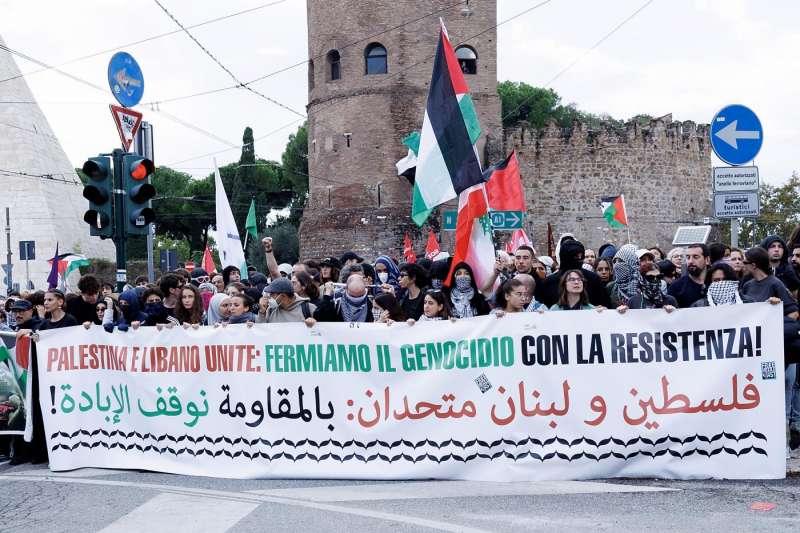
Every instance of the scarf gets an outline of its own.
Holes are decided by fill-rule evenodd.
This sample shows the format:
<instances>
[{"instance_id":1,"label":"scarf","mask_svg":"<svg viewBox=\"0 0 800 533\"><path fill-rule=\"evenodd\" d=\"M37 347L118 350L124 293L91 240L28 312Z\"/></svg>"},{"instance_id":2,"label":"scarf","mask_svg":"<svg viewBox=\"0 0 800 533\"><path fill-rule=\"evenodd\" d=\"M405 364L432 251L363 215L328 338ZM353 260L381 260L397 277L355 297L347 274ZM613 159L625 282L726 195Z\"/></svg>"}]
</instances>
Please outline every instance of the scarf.
<instances>
[{"instance_id":1,"label":"scarf","mask_svg":"<svg viewBox=\"0 0 800 533\"><path fill-rule=\"evenodd\" d=\"M256 322L256 316L252 312L246 311L239 315L234 315L230 317L229 322L231 324L242 324L248 322Z\"/></svg>"},{"instance_id":2,"label":"scarf","mask_svg":"<svg viewBox=\"0 0 800 533\"><path fill-rule=\"evenodd\" d=\"M387 283L393 286L396 290L399 289L399 284L398 280L399 276L399 269L395 262L389 257L385 255L381 255L375 260L375 265L380 264L385 265L388 276Z\"/></svg>"},{"instance_id":3,"label":"scarf","mask_svg":"<svg viewBox=\"0 0 800 533\"><path fill-rule=\"evenodd\" d=\"M742 303L738 290L738 282L730 280L723 280L710 283L707 292L707 298L709 306L736 304Z\"/></svg>"},{"instance_id":4,"label":"scarf","mask_svg":"<svg viewBox=\"0 0 800 533\"><path fill-rule=\"evenodd\" d=\"M640 289L644 300L657 307L663 307L663 294L661 290L661 281L651 282L641 277Z\"/></svg>"},{"instance_id":5,"label":"scarf","mask_svg":"<svg viewBox=\"0 0 800 533\"><path fill-rule=\"evenodd\" d=\"M442 317L437 316L435 317L427 317L429 316L423 314L418 321L420 322L427 321L439 321L443 320Z\"/></svg>"},{"instance_id":6,"label":"scarf","mask_svg":"<svg viewBox=\"0 0 800 533\"><path fill-rule=\"evenodd\" d=\"M626 244L619 249L613 259L622 259L622 261L613 263L615 286L614 290L619 301L626 304L631 297L635 295L640 285L640 277L638 259L636 255L636 247L632 244Z\"/></svg>"},{"instance_id":7,"label":"scarf","mask_svg":"<svg viewBox=\"0 0 800 533\"><path fill-rule=\"evenodd\" d=\"M475 316L475 312L470 302L476 293L471 285L471 279L465 276L455 277L455 287L451 290L450 297L453 308L453 314L458 318L469 318Z\"/></svg>"},{"instance_id":8,"label":"scarf","mask_svg":"<svg viewBox=\"0 0 800 533\"><path fill-rule=\"evenodd\" d=\"M343 319L346 322L365 322L366 320L368 304L368 299L366 294L360 297L354 297L345 291L342 298L339 301Z\"/></svg>"}]
</instances>

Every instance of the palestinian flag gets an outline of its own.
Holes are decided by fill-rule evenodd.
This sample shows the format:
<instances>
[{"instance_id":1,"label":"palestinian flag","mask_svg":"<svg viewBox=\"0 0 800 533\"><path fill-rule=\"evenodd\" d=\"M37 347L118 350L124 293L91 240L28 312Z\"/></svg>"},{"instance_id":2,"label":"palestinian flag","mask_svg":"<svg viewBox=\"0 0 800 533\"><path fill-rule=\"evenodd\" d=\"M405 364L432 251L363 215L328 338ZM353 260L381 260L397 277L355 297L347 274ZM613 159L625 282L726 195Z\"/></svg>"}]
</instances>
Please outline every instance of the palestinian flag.
<instances>
[{"instance_id":1,"label":"palestinian flag","mask_svg":"<svg viewBox=\"0 0 800 533\"><path fill-rule=\"evenodd\" d=\"M14 347L7 347L0 339L0 388L6 400L0 402L0 435L32 435L32 423L26 415L30 410L31 388L32 382L28 380L30 337L19 337Z\"/></svg>"},{"instance_id":2,"label":"palestinian flag","mask_svg":"<svg viewBox=\"0 0 800 533\"><path fill-rule=\"evenodd\" d=\"M58 263L57 271L59 276L62 280L66 280L72 272L83 266L90 266L90 262L89 259L82 255L70 253L66 253L57 256L47 261L52 267L54 259L57 257Z\"/></svg>"},{"instance_id":3,"label":"palestinian flag","mask_svg":"<svg viewBox=\"0 0 800 533\"><path fill-rule=\"evenodd\" d=\"M486 283L494 268L495 256L488 202L483 182L479 183L462 192L459 196L459 206L457 219L455 249L451 269L448 278L448 285L450 284L456 265L463 261L471 267L477 287L482 288Z\"/></svg>"},{"instance_id":4,"label":"palestinian flag","mask_svg":"<svg viewBox=\"0 0 800 533\"><path fill-rule=\"evenodd\" d=\"M610 227L615 228L626 227L628 223L627 215L625 207L624 195L620 195L615 197L605 197L601 198L601 207L604 218L606 219Z\"/></svg>"},{"instance_id":5,"label":"palestinian flag","mask_svg":"<svg viewBox=\"0 0 800 533\"><path fill-rule=\"evenodd\" d=\"M396 163L396 165L398 176L406 177L413 184L415 179L417 160L417 156L419 148L420 134L416 130L403 139L402 143L409 148L407 156Z\"/></svg>"},{"instance_id":6,"label":"palestinian flag","mask_svg":"<svg viewBox=\"0 0 800 533\"><path fill-rule=\"evenodd\" d=\"M484 173L487 183L486 189L491 209L498 211L526 211L525 199L519 166L515 151L512 151L510 155L503 161L487 169Z\"/></svg>"},{"instance_id":7,"label":"palestinian flag","mask_svg":"<svg viewBox=\"0 0 800 533\"><path fill-rule=\"evenodd\" d=\"M480 161L474 146L481 132L474 106L461 69L442 22L422 129L420 135L412 203L412 219L421 227L433 208L456 197L463 191L483 181Z\"/></svg>"}]
</instances>

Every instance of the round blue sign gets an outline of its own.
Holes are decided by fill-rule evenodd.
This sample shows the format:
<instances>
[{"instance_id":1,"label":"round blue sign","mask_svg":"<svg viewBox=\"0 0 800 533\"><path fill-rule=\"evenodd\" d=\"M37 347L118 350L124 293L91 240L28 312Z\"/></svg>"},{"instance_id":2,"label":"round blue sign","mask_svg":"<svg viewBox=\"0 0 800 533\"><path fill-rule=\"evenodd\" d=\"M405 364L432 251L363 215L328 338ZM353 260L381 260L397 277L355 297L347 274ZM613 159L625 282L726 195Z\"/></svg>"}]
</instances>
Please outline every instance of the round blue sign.
<instances>
[{"instance_id":1,"label":"round blue sign","mask_svg":"<svg viewBox=\"0 0 800 533\"><path fill-rule=\"evenodd\" d=\"M125 52L118 52L112 56L108 66L108 80L111 91L116 100L124 107L132 107L137 105L141 101L144 90L144 80L142 72L136 60L129 54Z\"/></svg>"},{"instance_id":2,"label":"round blue sign","mask_svg":"<svg viewBox=\"0 0 800 533\"><path fill-rule=\"evenodd\" d=\"M713 119L711 126L710 137L712 147L717 156L724 162L734 166L744 165L752 161L760 151L763 141L763 129L760 121L753 111L742 105L729 105L718 112Z\"/></svg>"}]
</instances>

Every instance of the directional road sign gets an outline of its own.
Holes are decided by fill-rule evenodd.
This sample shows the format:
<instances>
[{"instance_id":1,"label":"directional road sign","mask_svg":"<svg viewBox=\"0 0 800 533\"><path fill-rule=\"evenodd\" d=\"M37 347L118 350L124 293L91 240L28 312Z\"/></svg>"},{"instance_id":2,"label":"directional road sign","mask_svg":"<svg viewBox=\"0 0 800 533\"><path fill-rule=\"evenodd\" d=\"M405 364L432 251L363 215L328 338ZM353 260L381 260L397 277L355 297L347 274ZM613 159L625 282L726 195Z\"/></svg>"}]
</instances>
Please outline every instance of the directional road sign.
<instances>
[{"instance_id":1,"label":"directional road sign","mask_svg":"<svg viewBox=\"0 0 800 533\"><path fill-rule=\"evenodd\" d=\"M759 152L763 142L763 129L760 121L753 111L743 105L729 105L718 112L712 121L710 137L713 150L722 161L734 166L743 165L753 160Z\"/></svg>"},{"instance_id":2,"label":"directional road sign","mask_svg":"<svg viewBox=\"0 0 800 533\"><path fill-rule=\"evenodd\" d=\"M141 100L144 90L144 80L142 72L136 60L129 54L125 52L118 52L112 56L108 66L108 80L111 91L116 100L124 107L132 107L137 105Z\"/></svg>"},{"instance_id":3,"label":"directional road sign","mask_svg":"<svg viewBox=\"0 0 800 533\"><path fill-rule=\"evenodd\" d=\"M736 192L753 191L757 192L759 189L759 178L758 167L752 166L746 167L714 167L713 172L713 190L716 192Z\"/></svg>"},{"instance_id":4,"label":"directional road sign","mask_svg":"<svg viewBox=\"0 0 800 533\"><path fill-rule=\"evenodd\" d=\"M493 228L499 230L520 229L524 220L524 213L521 211L492 211L489 215ZM457 223L457 210L443 211L443 220L442 229L446 231L455 231Z\"/></svg>"},{"instance_id":5,"label":"directional road sign","mask_svg":"<svg viewBox=\"0 0 800 533\"><path fill-rule=\"evenodd\" d=\"M495 229L518 229L522 228L522 223L524 219L523 211L493 211L489 213L492 225Z\"/></svg>"},{"instance_id":6,"label":"directional road sign","mask_svg":"<svg viewBox=\"0 0 800 533\"><path fill-rule=\"evenodd\" d=\"M20 251L19 260L35 260L35 241L19 241L19 247Z\"/></svg>"},{"instance_id":7,"label":"directional road sign","mask_svg":"<svg viewBox=\"0 0 800 533\"><path fill-rule=\"evenodd\" d=\"M714 215L718 218L729 218L758 217L760 214L760 209L758 192L714 193Z\"/></svg>"}]
</instances>

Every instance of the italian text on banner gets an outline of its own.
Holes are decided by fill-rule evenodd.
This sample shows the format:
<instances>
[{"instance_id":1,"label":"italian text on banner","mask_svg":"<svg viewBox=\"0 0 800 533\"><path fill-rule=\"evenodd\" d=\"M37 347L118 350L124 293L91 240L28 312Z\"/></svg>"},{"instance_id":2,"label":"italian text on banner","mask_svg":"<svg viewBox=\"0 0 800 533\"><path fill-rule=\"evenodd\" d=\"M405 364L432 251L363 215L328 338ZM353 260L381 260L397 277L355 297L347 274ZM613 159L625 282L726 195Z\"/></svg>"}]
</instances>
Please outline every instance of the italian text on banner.
<instances>
[{"instance_id":1,"label":"italian text on banner","mask_svg":"<svg viewBox=\"0 0 800 533\"><path fill-rule=\"evenodd\" d=\"M162 330L147 328L109 334L97 326L88 331L80 327L42 332L37 344L40 396L52 469L58 471L84 467L143 469L183 474L239 478L312 478L526 480L561 480L616 477L715 478L784 478L785 448L782 324L780 305L746 304L703 310L603 312L590 311L526 313L463 320L406 324L287 324Z\"/></svg>"}]
</instances>

